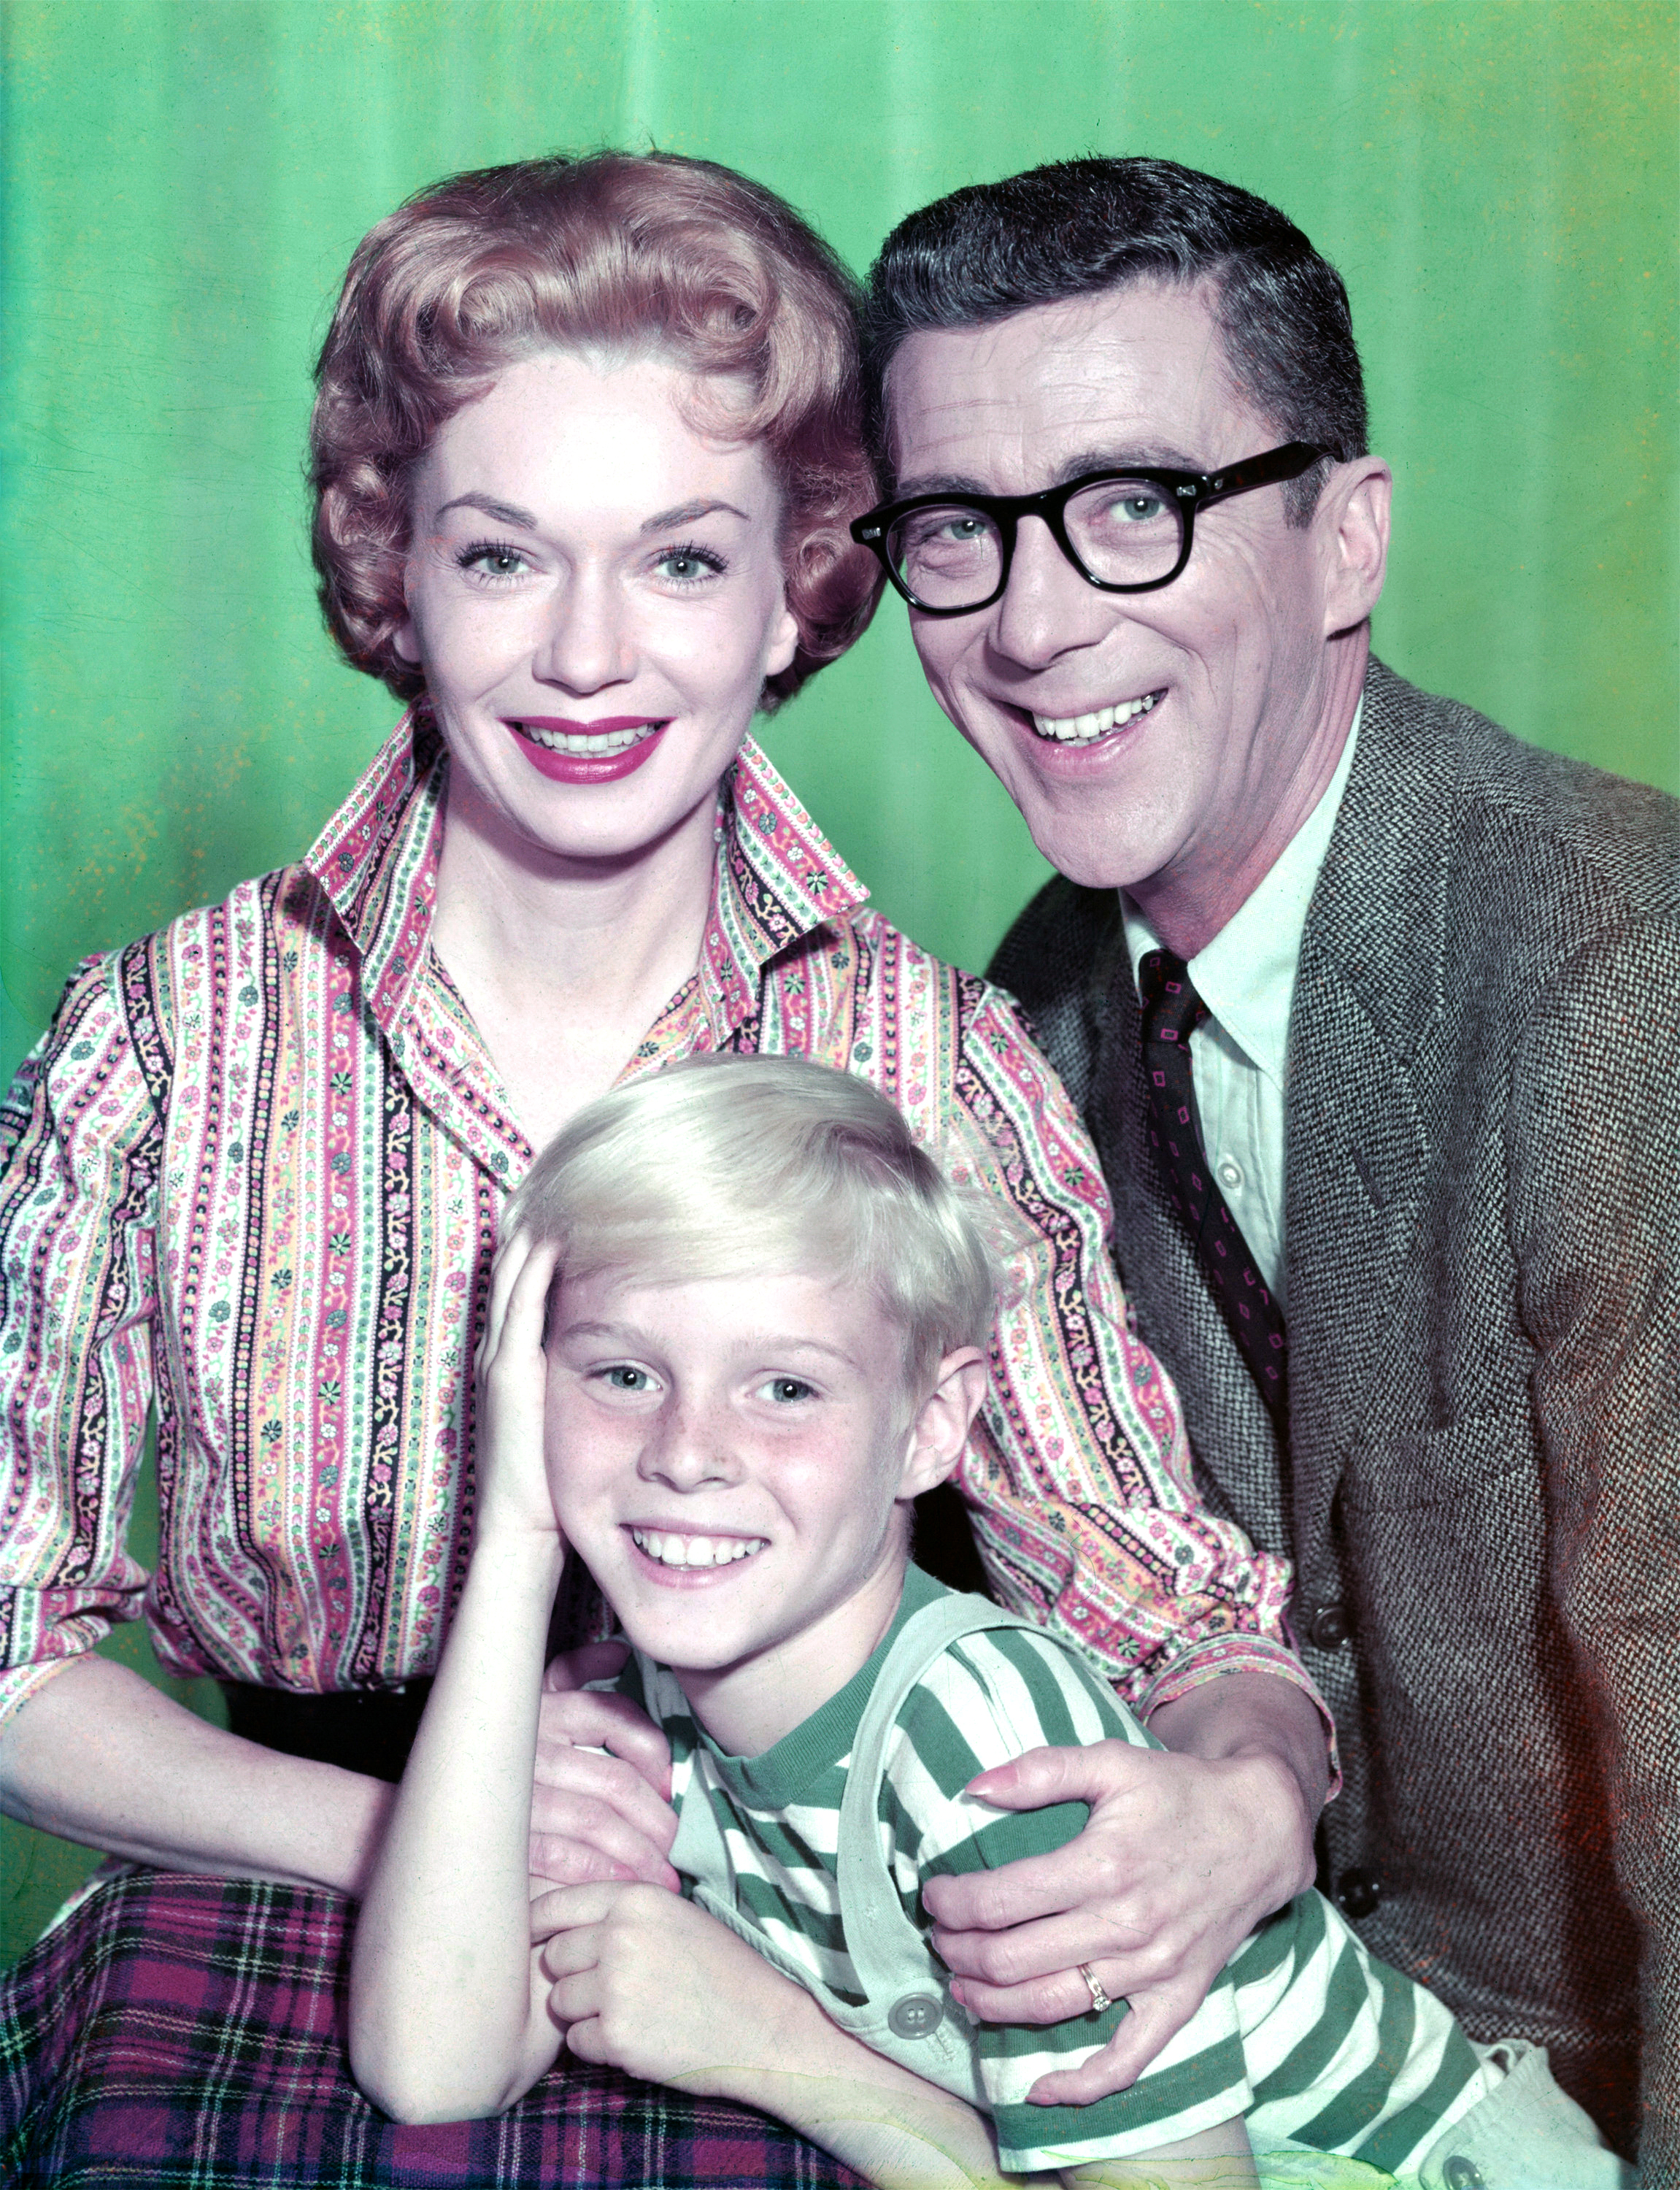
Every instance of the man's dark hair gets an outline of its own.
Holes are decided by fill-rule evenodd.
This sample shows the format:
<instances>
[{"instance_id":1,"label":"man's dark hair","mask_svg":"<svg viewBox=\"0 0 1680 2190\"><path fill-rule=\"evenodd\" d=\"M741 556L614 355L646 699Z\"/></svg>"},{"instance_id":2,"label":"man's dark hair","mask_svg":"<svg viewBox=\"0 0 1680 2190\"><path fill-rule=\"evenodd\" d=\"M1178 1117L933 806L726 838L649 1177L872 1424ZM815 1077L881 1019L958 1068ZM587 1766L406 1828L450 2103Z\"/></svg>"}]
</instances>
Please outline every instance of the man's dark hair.
<instances>
[{"instance_id":1,"label":"man's dark hair","mask_svg":"<svg viewBox=\"0 0 1680 2190\"><path fill-rule=\"evenodd\" d=\"M986 326L1033 307L1097 294L1143 278L1213 285L1218 322L1240 389L1282 440L1312 442L1343 462L1366 452L1368 417L1346 290L1338 275L1286 216L1259 197L1210 175L1162 159L1095 157L1051 163L995 183L967 186L911 214L889 235L871 271L865 310L866 387L872 454L889 477L885 382L897 349L913 332ZM1326 470L1320 464L1284 488L1290 520L1306 523Z\"/></svg>"}]
</instances>

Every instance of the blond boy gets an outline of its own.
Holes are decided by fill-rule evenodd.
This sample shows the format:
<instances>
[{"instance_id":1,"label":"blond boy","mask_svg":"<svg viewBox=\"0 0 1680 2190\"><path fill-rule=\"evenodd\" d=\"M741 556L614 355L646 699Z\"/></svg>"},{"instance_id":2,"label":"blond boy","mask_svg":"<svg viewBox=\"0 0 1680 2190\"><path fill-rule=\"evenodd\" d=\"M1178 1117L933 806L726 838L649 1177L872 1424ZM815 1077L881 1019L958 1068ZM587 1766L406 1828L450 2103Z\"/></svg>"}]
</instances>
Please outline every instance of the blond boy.
<instances>
[{"instance_id":1,"label":"blond boy","mask_svg":"<svg viewBox=\"0 0 1680 2190\"><path fill-rule=\"evenodd\" d=\"M771 2112L887 2190L1038 2178L1080 2185L1254 2185L1311 2151L1340 2153L1435 2189L1583 2190L1628 2179L1523 2045L1479 2052L1428 1994L1370 1959L1328 1903L1304 1894L1250 1938L1194 2018L1129 2090L1086 2107L1035 2104L1034 2085L1103 2046L1125 2009L1091 1984L1092 2012L1051 2029L974 2024L951 2000L919 1903L923 1881L1058 1847L1083 1824L1083 1805L1012 1814L965 1792L973 1774L1045 1742L1150 1739L1070 1645L908 1567L912 1501L953 1471L984 1387L998 1273L985 1210L947 1182L890 1104L860 1081L785 1058L704 1059L619 1090L580 1114L539 1160L514 1206L489 1311L474 1551L438 1674L359 1922L353 1981L352 2060L369 2094L404 2119L458 2119L511 2105L569 2047L579 2058ZM639 1881L533 1889L525 1841L548 1616L568 1546L591 1570L634 1652L617 1682L670 1739L682 1897Z\"/></svg>"}]
</instances>

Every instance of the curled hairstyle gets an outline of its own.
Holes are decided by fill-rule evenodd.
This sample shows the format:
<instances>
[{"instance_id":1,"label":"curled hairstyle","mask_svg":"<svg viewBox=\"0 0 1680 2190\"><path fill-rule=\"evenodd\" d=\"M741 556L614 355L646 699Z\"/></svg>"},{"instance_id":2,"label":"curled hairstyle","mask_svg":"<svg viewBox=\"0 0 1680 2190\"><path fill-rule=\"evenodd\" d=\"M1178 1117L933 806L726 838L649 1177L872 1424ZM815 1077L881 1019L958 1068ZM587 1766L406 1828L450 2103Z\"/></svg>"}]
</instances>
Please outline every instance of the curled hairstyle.
<instances>
[{"instance_id":1,"label":"curled hairstyle","mask_svg":"<svg viewBox=\"0 0 1680 2190\"><path fill-rule=\"evenodd\" d=\"M962 1346L987 1347L998 1300L1001 1256L1012 1244L990 1198L955 1187L918 1143L894 1104L859 1078L801 1058L728 1052L695 1058L615 1090L582 1109L542 1152L508 1208L504 1229L523 1228L559 1248L557 1277L578 1279L613 1268L649 1281L798 1273L870 1287L883 1314L903 1333L905 1383L917 1396L941 1359Z\"/></svg>"},{"instance_id":2,"label":"curled hairstyle","mask_svg":"<svg viewBox=\"0 0 1680 2190\"><path fill-rule=\"evenodd\" d=\"M1366 452L1367 410L1346 290L1338 273L1281 212L1254 195L1206 173L1158 159L1093 157L1049 164L1004 180L962 189L907 217L889 235L871 272L863 312L867 428L884 477L891 472L885 391L893 355L911 333L990 325L1027 309L1100 293L1140 279L1213 285L1217 320L1238 391L1283 440L1301 440L1327 449L1330 461L1344 462ZM1327 470L1322 462L1284 486L1287 513L1297 525L1309 521Z\"/></svg>"},{"instance_id":3,"label":"curled hairstyle","mask_svg":"<svg viewBox=\"0 0 1680 2190\"><path fill-rule=\"evenodd\" d=\"M704 429L764 445L783 496L782 546L789 604L800 635L794 663L766 681L762 704L773 706L861 634L880 593L874 559L850 542L846 523L874 497L875 480L862 439L855 281L816 233L775 194L717 164L669 155L602 151L580 159L557 156L460 174L425 188L375 227L356 249L318 364L310 440L314 555L325 617L346 658L410 701L424 691L424 672L398 653L413 468L441 427L510 364L554 346L661 355L698 375L744 383L747 406L707 406Z\"/></svg>"}]
</instances>

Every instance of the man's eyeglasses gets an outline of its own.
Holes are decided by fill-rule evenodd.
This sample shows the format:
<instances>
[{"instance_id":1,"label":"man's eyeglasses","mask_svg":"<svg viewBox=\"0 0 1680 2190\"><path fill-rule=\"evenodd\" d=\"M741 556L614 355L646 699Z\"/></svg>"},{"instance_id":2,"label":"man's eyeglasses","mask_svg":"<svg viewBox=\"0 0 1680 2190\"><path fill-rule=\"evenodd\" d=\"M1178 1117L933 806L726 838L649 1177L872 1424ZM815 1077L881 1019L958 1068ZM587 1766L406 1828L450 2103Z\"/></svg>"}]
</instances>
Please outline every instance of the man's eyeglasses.
<instances>
[{"instance_id":1,"label":"man's eyeglasses","mask_svg":"<svg viewBox=\"0 0 1680 2190\"><path fill-rule=\"evenodd\" d=\"M953 616L974 612L998 600L1007 587L1020 519L1029 514L1043 519L1066 558L1095 587L1115 593L1145 592L1166 586L1179 576L1190 559L1196 512L1260 486L1298 477L1328 452L1313 445L1293 441L1210 474L1149 467L1088 474L1063 485L1022 496L927 494L883 504L851 524L851 538L875 552L900 595L923 615Z\"/></svg>"}]
</instances>

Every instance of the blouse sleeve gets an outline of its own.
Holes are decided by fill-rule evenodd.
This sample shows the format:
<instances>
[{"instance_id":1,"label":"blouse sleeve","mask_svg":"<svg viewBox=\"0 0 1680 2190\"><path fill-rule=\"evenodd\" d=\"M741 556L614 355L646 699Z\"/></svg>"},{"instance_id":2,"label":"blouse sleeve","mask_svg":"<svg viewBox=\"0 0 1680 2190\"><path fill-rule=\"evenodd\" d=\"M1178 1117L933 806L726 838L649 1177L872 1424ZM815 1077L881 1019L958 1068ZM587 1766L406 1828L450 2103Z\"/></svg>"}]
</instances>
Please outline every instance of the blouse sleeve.
<instances>
[{"instance_id":1,"label":"blouse sleeve","mask_svg":"<svg viewBox=\"0 0 1680 2190\"><path fill-rule=\"evenodd\" d=\"M114 1620L138 1618L148 1575L127 1553L125 1540L151 1396L156 1194L163 1135L158 1088L133 1036L124 990L145 975L150 946L142 942L119 956L87 962L68 984L51 1029L21 1067L0 1112L0 1728L47 1677L99 1641Z\"/></svg>"},{"instance_id":2,"label":"blouse sleeve","mask_svg":"<svg viewBox=\"0 0 1680 2190\"><path fill-rule=\"evenodd\" d=\"M1214 1676L1236 1670L1273 1673L1301 1687L1331 1719L1286 1637L1284 1611L1293 1579L1287 1562L1255 1548L1235 1524L1213 1516L1199 1501L1177 1394L1162 1368L1135 1335L1107 1247L1112 1211L1098 1160L1061 1085L1003 992L970 975L950 973L956 993L946 1098L937 1127L953 1175L981 1185L1006 1206L1021 1240L993 1342L990 1393L964 1457L961 1477L986 1569L1010 1608L1063 1630L1140 1716Z\"/></svg>"}]
</instances>

